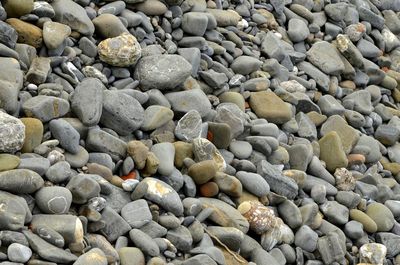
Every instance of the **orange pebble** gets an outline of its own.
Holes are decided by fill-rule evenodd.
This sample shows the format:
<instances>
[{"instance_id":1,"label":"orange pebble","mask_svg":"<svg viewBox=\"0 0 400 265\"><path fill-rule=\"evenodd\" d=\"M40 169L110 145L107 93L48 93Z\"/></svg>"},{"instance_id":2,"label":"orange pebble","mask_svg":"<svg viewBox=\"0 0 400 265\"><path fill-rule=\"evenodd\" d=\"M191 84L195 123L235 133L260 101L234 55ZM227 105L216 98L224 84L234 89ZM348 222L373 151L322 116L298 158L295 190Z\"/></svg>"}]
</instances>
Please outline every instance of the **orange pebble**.
<instances>
[{"instance_id":1,"label":"orange pebble","mask_svg":"<svg viewBox=\"0 0 400 265\"><path fill-rule=\"evenodd\" d=\"M350 164L361 164L365 163L365 156L361 154L349 154L347 157L349 165Z\"/></svg>"},{"instance_id":2,"label":"orange pebble","mask_svg":"<svg viewBox=\"0 0 400 265\"><path fill-rule=\"evenodd\" d=\"M209 182L200 186L200 193L202 196L209 197L213 197L217 195L219 191L219 189L218 185L214 182Z\"/></svg>"},{"instance_id":3,"label":"orange pebble","mask_svg":"<svg viewBox=\"0 0 400 265\"><path fill-rule=\"evenodd\" d=\"M129 175L122 176L120 177L124 180L131 179L136 179L136 173L137 172L133 171L128 174Z\"/></svg>"},{"instance_id":4,"label":"orange pebble","mask_svg":"<svg viewBox=\"0 0 400 265\"><path fill-rule=\"evenodd\" d=\"M208 131L207 134L207 139L210 141L212 141L214 137L212 132L210 131Z\"/></svg>"}]
</instances>

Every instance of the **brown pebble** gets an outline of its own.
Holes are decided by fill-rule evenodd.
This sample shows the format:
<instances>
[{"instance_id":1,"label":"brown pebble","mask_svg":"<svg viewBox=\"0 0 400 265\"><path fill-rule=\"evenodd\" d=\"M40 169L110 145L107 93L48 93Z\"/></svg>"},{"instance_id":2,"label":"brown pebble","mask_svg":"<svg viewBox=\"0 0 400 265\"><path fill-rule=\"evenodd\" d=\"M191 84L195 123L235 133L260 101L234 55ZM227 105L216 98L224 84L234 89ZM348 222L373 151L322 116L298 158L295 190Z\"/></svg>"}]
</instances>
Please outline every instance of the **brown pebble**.
<instances>
[{"instance_id":1,"label":"brown pebble","mask_svg":"<svg viewBox=\"0 0 400 265\"><path fill-rule=\"evenodd\" d=\"M219 191L218 185L214 182L208 182L208 183L201 185L199 189L201 195L205 197L213 197L217 195Z\"/></svg>"}]
</instances>

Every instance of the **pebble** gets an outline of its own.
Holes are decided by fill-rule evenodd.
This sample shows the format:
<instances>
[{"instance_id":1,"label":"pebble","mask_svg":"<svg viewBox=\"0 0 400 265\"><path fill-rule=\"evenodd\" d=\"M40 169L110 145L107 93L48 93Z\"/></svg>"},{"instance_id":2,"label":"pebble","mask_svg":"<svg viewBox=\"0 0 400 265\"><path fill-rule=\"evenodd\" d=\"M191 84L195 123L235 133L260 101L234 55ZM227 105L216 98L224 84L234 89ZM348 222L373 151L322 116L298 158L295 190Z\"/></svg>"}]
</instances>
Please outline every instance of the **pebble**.
<instances>
[{"instance_id":1,"label":"pebble","mask_svg":"<svg viewBox=\"0 0 400 265\"><path fill-rule=\"evenodd\" d=\"M0 148L1 152L8 152L13 153L21 149L23 145L25 138L25 125L18 119L4 112L0 112L0 125L3 129L0 133Z\"/></svg>"},{"instance_id":2,"label":"pebble","mask_svg":"<svg viewBox=\"0 0 400 265\"><path fill-rule=\"evenodd\" d=\"M116 36L105 40L99 43L98 48L98 52L100 60L104 61L108 64L119 67L124 67L132 65L136 63L139 59L141 55L141 49L138 42L134 36L128 33L123 33L119 36Z\"/></svg>"},{"instance_id":3,"label":"pebble","mask_svg":"<svg viewBox=\"0 0 400 265\"><path fill-rule=\"evenodd\" d=\"M9 260L13 262L25 263L26 262L31 258L32 254L32 250L28 247L24 245L22 245L18 243L13 243L9 245L7 249L7 255Z\"/></svg>"}]
</instances>

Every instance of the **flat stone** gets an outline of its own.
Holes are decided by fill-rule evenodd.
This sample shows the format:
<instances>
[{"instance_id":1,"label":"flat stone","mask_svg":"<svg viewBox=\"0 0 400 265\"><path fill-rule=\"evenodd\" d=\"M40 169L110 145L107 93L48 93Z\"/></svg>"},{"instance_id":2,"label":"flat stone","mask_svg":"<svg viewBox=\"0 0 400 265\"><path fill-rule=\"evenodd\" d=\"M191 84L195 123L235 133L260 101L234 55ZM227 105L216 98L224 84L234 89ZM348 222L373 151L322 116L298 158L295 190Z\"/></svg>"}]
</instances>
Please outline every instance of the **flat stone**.
<instances>
[{"instance_id":1,"label":"flat stone","mask_svg":"<svg viewBox=\"0 0 400 265\"><path fill-rule=\"evenodd\" d=\"M63 99L51 96L39 95L28 100L23 103L22 107L26 115L26 116L36 118L43 122L47 122L53 119L61 117L65 115L69 111L70 107L69 102Z\"/></svg>"},{"instance_id":2,"label":"flat stone","mask_svg":"<svg viewBox=\"0 0 400 265\"><path fill-rule=\"evenodd\" d=\"M331 131L324 136L319 140L320 150L320 159L325 161L328 170L332 172L335 171L336 168L347 167L348 162L344 151L342 145L339 135L335 131Z\"/></svg>"},{"instance_id":3,"label":"flat stone","mask_svg":"<svg viewBox=\"0 0 400 265\"><path fill-rule=\"evenodd\" d=\"M16 18L10 18L5 21L9 24L17 31L18 35L18 43L23 43L28 44L36 48L40 48L42 45L43 40L42 31L40 28L32 24L28 23Z\"/></svg>"},{"instance_id":4,"label":"flat stone","mask_svg":"<svg viewBox=\"0 0 400 265\"><path fill-rule=\"evenodd\" d=\"M213 212L208 218L214 222L224 227L233 227L238 229L244 233L247 233L249 226L248 222L236 209L224 202L216 199L211 198L207 198L201 197L200 200L203 205L203 208L209 208L213 209Z\"/></svg>"},{"instance_id":5,"label":"flat stone","mask_svg":"<svg viewBox=\"0 0 400 265\"><path fill-rule=\"evenodd\" d=\"M108 90L103 92L103 108L101 118L101 122L106 126L114 130L118 133L122 135L126 135L140 128L143 122L144 118L144 112L143 108L139 102L134 98L123 93L119 93L115 91L110 91Z\"/></svg>"},{"instance_id":6,"label":"flat stone","mask_svg":"<svg viewBox=\"0 0 400 265\"><path fill-rule=\"evenodd\" d=\"M153 130L164 125L173 119L174 114L173 111L168 108L161 106L156 105L152 105L147 108L144 112L144 121L141 127L142 130L147 131Z\"/></svg>"},{"instance_id":7,"label":"flat stone","mask_svg":"<svg viewBox=\"0 0 400 265\"><path fill-rule=\"evenodd\" d=\"M315 43L307 52L307 59L325 73L331 75L337 75L341 73L344 69L344 65L335 46L325 41L321 41Z\"/></svg>"},{"instance_id":8,"label":"flat stone","mask_svg":"<svg viewBox=\"0 0 400 265\"><path fill-rule=\"evenodd\" d=\"M290 120L292 116L291 110L290 109L283 100L278 97L275 93L267 91L263 91L261 92L255 92L251 93L250 100L250 105L252 109L258 117L267 119L268 121L273 123L282 124ZM267 108L264 106L269 106Z\"/></svg>"},{"instance_id":9,"label":"flat stone","mask_svg":"<svg viewBox=\"0 0 400 265\"><path fill-rule=\"evenodd\" d=\"M132 228L139 228L146 224L152 220L152 216L150 210L146 201L142 199L141 199L129 203L123 207L121 211L121 215L129 224Z\"/></svg>"},{"instance_id":10,"label":"flat stone","mask_svg":"<svg viewBox=\"0 0 400 265\"><path fill-rule=\"evenodd\" d=\"M145 91L151 89L164 89L162 90L174 89L185 81L187 77L189 77L191 73L191 64L187 61L181 56L177 55L154 55L144 57L140 60L135 68L135 74L134 72L135 79L139 80L141 88Z\"/></svg>"},{"instance_id":11,"label":"flat stone","mask_svg":"<svg viewBox=\"0 0 400 265\"><path fill-rule=\"evenodd\" d=\"M377 224L377 231L380 232L386 232L391 230L394 224L394 217L392 213L385 205L378 203L373 203L369 205L368 205L365 213Z\"/></svg>"},{"instance_id":12,"label":"flat stone","mask_svg":"<svg viewBox=\"0 0 400 265\"><path fill-rule=\"evenodd\" d=\"M195 110L189 110L178 122L175 128L175 136L179 139L183 141L190 141L196 138L200 137L202 129L202 120L201 116L199 112Z\"/></svg>"},{"instance_id":13,"label":"flat stone","mask_svg":"<svg viewBox=\"0 0 400 265\"><path fill-rule=\"evenodd\" d=\"M2 190L9 191L15 193L32 193L36 191L41 188L44 184L44 180L42 179L40 175L33 171L28 169L15 169L7 171L0 172L0 187Z\"/></svg>"},{"instance_id":14,"label":"flat stone","mask_svg":"<svg viewBox=\"0 0 400 265\"><path fill-rule=\"evenodd\" d=\"M68 25L60 24L62 23L48 21L43 24L43 39L45 44L48 49L57 49L71 33L71 29Z\"/></svg>"},{"instance_id":15,"label":"flat stone","mask_svg":"<svg viewBox=\"0 0 400 265\"><path fill-rule=\"evenodd\" d=\"M4 230L13 230L11 231L21 230L24 226L24 224L28 222L32 219L32 215L28 207L26 200L19 196L9 193L5 191L0 191L0 201L4 206L6 210L2 212L0 219L0 228L5 232Z\"/></svg>"},{"instance_id":16,"label":"flat stone","mask_svg":"<svg viewBox=\"0 0 400 265\"><path fill-rule=\"evenodd\" d=\"M98 265L104 265L108 264L107 258L105 254L101 249L97 248L92 248L87 252L80 256L78 258L74 263L76 265L83 265L87 264Z\"/></svg>"},{"instance_id":17,"label":"flat stone","mask_svg":"<svg viewBox=\"0 0 400 265\"><path fill-rule=\"evenodd\" d=\"M26 76L27 80L28 81L34 84L39 85L45 83L46 80L49 73L51 69L50 63L50 59L45 57L38 57L34 58L31 64L28 72Z\"/></svg>"},{"instance_id":18,"label":"flat stone","mask_svg":"<svg viewBox=\"0 0 400 265\"><path fill-rule=\"evenodd\" d=\"M181 114L189 112L191 110L195 110L203 117L207 116L211 109L211 104L205 93L200 89L193 89L191 90L169 93L165 95L171 105L174 112Z\"/></svg>"}]
</instances>

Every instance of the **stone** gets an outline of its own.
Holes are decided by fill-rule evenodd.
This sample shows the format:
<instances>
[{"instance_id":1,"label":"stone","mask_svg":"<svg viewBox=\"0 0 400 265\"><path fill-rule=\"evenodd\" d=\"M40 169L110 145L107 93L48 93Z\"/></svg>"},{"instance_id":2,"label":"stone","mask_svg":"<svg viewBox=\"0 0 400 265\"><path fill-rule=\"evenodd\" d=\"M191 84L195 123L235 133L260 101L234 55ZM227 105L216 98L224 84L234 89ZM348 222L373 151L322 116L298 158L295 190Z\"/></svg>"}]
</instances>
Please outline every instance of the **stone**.
<instances>
[{"instance_id":1,"label":"stone","mask_svg":"<svg viewBox=\"0 0 400 265\"><path fill-rule=\"evenodd\" d=\"M77 175L76 175L71 178L66 186L66 188L70 190L72 194L72 200L74 203L83 204L85 203L90 199L94 197L98 197L100 192L100 186L96 180L89 175L87 174L79 174Z\"/></svg>"},{"instance_id":2,"label":"stone","mask_svg":"<svg viewBox=\"0 0 400 265\"><path fill-rule=\"evenodd\" d=\"M252 92L250 98L250 106L255 113L258 117L267 119L270 122L279 124L283 124L291 119L292 115L290 108L285 104L283 100L278 97L275 93L267 91L260 92ZM264 106L269 106L267 108Z\"/></svg>"},{"instance_id":3,"label":"stone","mask_svg":"<svg viewBox=\"0 0 400 265\"><path fill-rule=\"evenodd\" d=\"M383 264L384 261L386 256L387 250L387 249L384 245L376 243L367 243L369 244L364 244L360 249L359 251L360 255L360 263L377 264Z\"/></svg>"},{"instance_id":4,"label":"stone","mask_svg":"<svg viewBox=\"0 0 400 265\"><path fill-rule=\"evenodd\" d=\"M154 240L148 235L140 230L136 229L132 229L129 233L130 238L135 245L136 246L145 254L154 257L154 256L158 256L160 254L160 250L158 246Z\"/></svg>"},{"instance_id":5,"label":"stone","mask_svg":"<svg viewBox=\"0 0 400 265\"><path fill-rule=\"evenodd\" d=\"M375 233L377 230L377 225L374 220L369 217L368 215L361 211L357 209L351 209L349 213L350 213L350 218L353 220L357 221L363 225L364 230L368 232L369 233Z\"/></svg>"},{"instance_id":6,"label":"stone","mask_svg":"<svg viewBox=\"0 0 400 265\"><path fill-rule=\"evenodd\" d=\"M2 21L0 23L0 42L8 47L13 48L17 45L16 44L18 38L18 34L15 29L8 24Z\"/></svg>"},{"instance_id":7,"label":"stone","mask_svg":"<svg viewBox=\"0 0 400 265\"><path fill-rule=\"evenodd\" d=\"M340 138L343 148L344 152L347 154L351 153L350 152L356 144L360 137L358 132L353 128L347 124L347 123L343 118L338 115L331 115L321 127L320 131L322 136L323 136L332 131L336 132Z\"/></svg>"},{"instance_id":8,"label":"stone","mask_svg":"<svg viewBox=\"0 0 400 265\"><path fill-rule=\"evenodd\" d=\"M113 14L105 13L101 14L92 20L92 21L95 27L96 31L97 34L105 38L114 38L124 34L126 34L126 37L130 37L127 35L131 35L133 37L132 40L136 41L136 37L135 39L128 31L122 22L118 17ZM128 43L123 44L125 45L124 49L128 49ZM127 41L128 39L123 37L122 41ZM113 48L112 44L109 48L110 50L113 49ZM131 44L137 44L132 42L131 42ZM134 48L138 48L137 45L136 47L132 47ZM140 53L140 48L139 51Z\"/></svg>"},{"instance_id":9,"label":"stone","mask_svg":"<svg viewBox=\"0 0 400 265\"><path fill-rule=\"evenodd\" d=\"M179 85L183 83L190 75L192 70L191 64L187 61L181 56L177 55L153 55L144 57L140 60L135 68L134 75L135 79L139 80L141 88L145 91L152 89L158 89L162 90L175 89Z\"/></svg>"},{"instance_id":10,"label":"stone","mask_svg":"<svg viewBox=\"0 0 400 265\"><path fill-rule=\"evenodd\" d=\"M207 9L207 11L213 15L216 21L218 26L222 27L229 26L236 26L241 19L241 17L236 11L232 10L212 9Z\"/></svg>"},{"instance_id":11,"label":"stone","mask_svg":"<svg viewBox=\"0 0 400 265\"><path fill-rule=\"evenodd\" d=\"M365 213L376 223L378 232L386 232L391 230L394 224L394 217L391 211L384 205L380 203L373 203L369 205L368 205Z\"/></svg>"},{"instance_id":12,"label":"stone","mask_svg":"<svg viewBox=\"0 0 400 265\"><path fill-rule=\"evenodd\" d=\"M24 245L17 243L13 243L7 247L7 255L9 260L13 262L15 262L24 263L28 261L32 255L32 250L28 247Z\"/></svg>"},{"instance_id":13,"label":"stone","mask_svg":"<svg viewBox=\"0 0 400 265\"><path fill-rule=\"evenodd\" d=\"M36 118L43 122L47 122L53 119L61 117L65 115L69 111L70 107L69 102L63 99L50 96L39 95L28 100L23 103L22 107L26 115L30 117Z\"/></svg>"},{"instance_id":14,"label":"stone","mask_svg":"<svg viewBox=\"0 0 400 265\"><path fill-rule=\"evenodd\" d=\"M152 146L151 150L159 160L158 171L161 175L167 176L171 175L174 169L174 165L175 149L173 144L171 143L166 142L164 143L158 143Z\"/></svg>"},{"instance_id":15,"label":"stone","mask_svg":"<svg viewBox=\"0 0 400 265\"><path fill-rule=\"evenodd\" d=\"M39 190L35 195L36 203L39 208L43 213L52 214L63 214L68 213L70 207L72 202L72 193L68 189L63 187L54 186L52 187L44 187Z\"/></svg>"},{"instance_id":16,"label":"stone","mask_svg":"<svg viewBox=\"0 0 400 265\"><path fill-rule=\"evenodd\" d=\"M0 172L0 188L3 190L15 193L32 193L38 190L44 185L44 181L40 175L33 171L28 169L16 169L7 171Z\"/></svg>"},{"instance_id":17,"label":"stone","mask_svg":"<svg viewBox=\"0 0 400 265\"><path fill-rule=\"evenodd\" d=\"M113 66L124 67L136 64L136 62L140 59L141 53L141 49L139 44L135 37L132 34L126 33L121 34L121 35L111 38L106 39L99 43L98 48L98 52L100 60Z\"/></svg>"},{"instance_id":18,"label":"stone","mask_svg":"<svg viewBox=\"0 0 400 265\"><path fill-rule=\"evenodd\" d=\"M267 196L270 190L270 187L267 181L260 175L259 174L242 171L236 172L236 176L240 181L245 189L258 197L262 197Z\"/></svg>"},{"instance_id":19,"label":"stone","mask_svg":"<svg viewBox=\"0 0 400 265\"><path fill-rule=\"evenodd\" d=\"M34 6L34 1L32 0L18 0L14 1L7 1L3 4L8 17L20 17L30 13L33 10Z\"/></svg>"},{"instance_id":20,"label":"stone","mask_svg":"<svg viewBox=\"0 0 400 265\"><path fill-rule=\"evenodd\" d=\"M23 85L23 75L22 71L18 68L19 69L14 69L10 67L2 67L0 75L0 84L2 87L0 94L0 107L9 113L16 113L18 106L18 95ZM3 63L8 66L9 66L9 63Z\"/></svg>"},{"instance_id":21,"label":"stone","mask_svg":"<svg viewBox=\"0 0 400 265\"><path fill-rule=\"evenodd\" d=\"M224 158L216 147L209 140L202 138L197 138L192 141L193 145L193 152L196 163L197 162L208 160L212 160L216 163L218 172L219 171L224 171L226 167L226 163Z\"/></svg>"},{"instance_id":22,"label":"stone","mask_svg":"<svg viewBox=\"0 0 400 265\"><path fill-rule=\"evenodd\" d=\"M334 232L329 233L329 234L319 238L318 241L317 246L320 253L322 257L322 259L325 264L329 264L336 261L338 262L344 259L345 254L342 249L339 237L335 232Z\"/></svg>"},{"instance_id":23,"label":"stone","mask_svg":"<svg viewBox=\"0 0 400 265\"><path fill-rule=\"evenodd\" d=\"M120 261L121 265L127 265L132 264L132 261L136 262L133 264L138 265L146 264L145 263L145 258L143 253L139 248L129 247L123 247L118 250L119 258L120 256Z\"/></svg>"},{"instance_id":24,"label":"stone","mask_svg":"<svg viewBox=\"0 0 400 265\"><path fill-rule=\"evenodd\" d=\"M305 225L302 225L297 231L295 235L295 245L301 248L306 251L310 252L314 252L314 251L317 247L318 238L318 234L312 230L309 226Z\"/></svg>"},{"instance_id":25,"label":"stone","mask_svg":"<svg viewBox=\"0 0 400 265\"><path fill-rule=\"evenodd\" d=\"M50 60L49 58L41 57L37 57L35 58L34 58L31 64L28 72L26 76L27 80L28 81L37 85L43 84L46 80L49 73L51 71Z\"/></svg>"},{"instance_id":26,"label":"stone","mask_svg":"<svg viewBox=\"0 0 400 265\"><path fill-rule=\"evenodd\" d=\"M4 191L0 191L0 202L4 206L6 210L1 213L0 218L0 227L3 231L6 230L13 230L11 231L21 230L24 226L24 224L28 222L32 219L32 215L28 207L27 202L23 198L13 194Z\"/></svg>"},{"instance_id":27,"label":"stone","mask_svg":"<svg viewBox=\"0 0 400 265\"><path fill-rule=\"evenodd\" d=\"M347 236L352 239L357 239L362 237L364 233L363 225L359 222L355 221L351 221L344 225L344 232L346 235Z\"/></svg>"},{"instance_id":28,"label":"stone","mask_svg":"<svg viewBox=\"0 0 400 265\"><path fill-rule=\"evenodd\" d=\"M235 73L245 75L249 74L258 70L261 66L262 62L255 58L250 56L240 56L233 61L230 67Z\"/></svg>"},{"instance_id":29,"label":"stone","mask_svg":"<svg viewBox=\"0 0 400 265\"><path fill-rule=\"evenodd\" d=\"M80 168L85 166L89 159L89 154L86 149L81 146L79 146L78 152L74 154L69 152L65 153L65 159L71 166L72 167L76 168Z\"/></svg>"},{"instance_id":30,"label":"stone","mask_svg":"<svg viewBox=\"0 0 400 265\"><path fill-rule=\"evenodd\" d=\"M82 122L84 125L91 126L97 125L99 122L101 117L103 104L103 91L105 88L99 80L95 78L85 78L81 83L77 85L71 98L71 108L72 110Z\"/></svg>"},{"instance_id":31,"label":"stone","mask_svg":"<svg viewBox=\"0 0 400 265\"><path fill-rule=\"evenodd\" d=\"M192 246L193 240L192 236L189 230L184 226L180 225L179 227L174 229L170 229L167 233L166 238L168 240L178 249L182 251L188 251L190 250Z\"/></svg>"},{"instance_id":32,"label":"stone","mask_svg":"<svg viewBox=\"0 0 400 265\"><path fill-rule=\"evenodd\" d=\"M335 171L336 168L347 167L348 162L344 151L342 145L339 135L335 131L331 131L324 136L319 140L320 150L320 159L325 161L328 170L332 172Z\"/></svg>"},{"instance_id":33,"label":"stone","mask_svg":"<svg viewBox=\"0 0 400 265\"><path fill-rule=\"evenodd\" d=\"M192 177L196 184L200 185L205 183L212 179L215 175L217 172L217 166L214 160L205 160L194 164L189 167L188 171L188 175Z\"/></svg>"},{"instance_id":34,"label":"stone","mask_svg":"<svg viewBox=\"0 0 400 265\"><path fill-rule=\"evenodd\" d=\"M121 211L121 215L129 224L132 228L139 228L146 224L152 220L152 216L150 210L146 201L142 199L141 199L129 203L123 207Z\"/></svg>"},{"instance_id":35,"label":"stone","mask_svg":"<svg viewBox=\"0 0 400 265\"><path fill-rule=\"evenodd\" d=\"M154 202L158 204L166 210L171 212L178 216L183 215L183 206L178 194L171 186L157 179L151 177L147 177L142 181L140 185L147 184L147 190L144 196L146 199Z\"/></svg>"},{"instance_id":36,"label":"stone","mask_svg":"<svg viewBox=\"0 0 400 265\"><path fill-rule=\"evenodd\" d=\"M400 241L400 236L392 233L387 233L383 232L381 233L377 233L376 238L377 243L384 244L382 245L386 246L387 251L387 255L386 256L390 258L390 257L394 257L400 253L399 243Z\"/></svg>"},{"instance_id":37,"label":"stone","mask_svg":"<svg viewBox=\"0 0 400 265\"><path fill-rule=\"evenodd\" d=\"M336 115L342 115L345 111L345 109L333 96L329 95L323 95L318 101L318 106L320 107L322 114L323 114L329 117L329 116Z\"/></svg>"},{"instance_id":38,"label":"stone","mask_svg":"<svg viewBox=\"0 0 400 265\"><path fill-rule=\"evenodd\" d=\"M23 145L25 137L25 125L18 119L4 112L0 112L0 126L2 129L0 133L0 151L2 152L13 153L20 150Z\"/></svg>"},{"instance_id":39,"label":"stone","mask_svg":"<svg viewBox=\"0 0 400 265\"><path fill-rule=\"evenodd\" d=\"M172 107L173 111L179 114L187 113L191 110L195 110L203 117L207 116L211 110L211 104L206 95L201 89L193 89L191 90L176 92L169 93L165 95Z\"/></svg>"},{"instance_id":40,"label":"stone","mask_svg":"<svg viewBox=\"0 0 400 265\"><path fill-rule=\"evenodd\" d=\"M293 42L300 42L306 39L310 33L310 32L306 24L303 20L295 18L293 18L289 20L288 27L288 34L290 38Z\"/></svg>"},{"instance_id":41,"label":"stone","mask_svg":"<svg viewBox=\"0 0 400 265\"><path fill-rule=\"evenodd\" d=\"M290 200L286 200L278 206L278 211L279 215L290 228L294 229L302 225L302 215L299 208L291 201Z\"/></svg>"},{"instance_id":42,"label":"stone","mask_svg":"<svg viewBox=\"0 0 400 265\"><path fill-rule=\"evenodd\" d=\"M175 129L174 133L177 138L183 141L190 141L201 136L202 128L202 120L201 116L199 112L195 110L189 110L178 122L175 128Z\"/></svg>"},{"instance_id":43,"label":"stone","mask_svg":"<svg viewBox=\"0 0 400 265\"><path fill-rule=\"evenodd\" d=\"M212 221L221 226L226 227L233 227L238 229L244 233L248 233L247 232L249 228L249 224L247 220L241 215L239 211L222 201L212 198L206 198L202 197L198 199L200 200L204 208L210 208L214 210L208 218Z\"/></svg>"},{"instance_id":44,"label":"stone","mask_svg":"<svg viewBox=\"0 0 400 265\"><path fill-rule=\"evenodd\" d=\"M94 32L95 28L92 22L88 16L84 8L71 0L65 0L67 1L59 0L54 0L51 4L54 10L55 14L54 18L56 22L67 25L73 30L77 31L82 34L91 36Z\"/></svg>"},{"instance_id":45,"label":"stone","mask_svg":"<svg viewBox=\"0 0 400 265\"><path fill-rule=\"evenodd\" d=\"M174 114L173 111L168 108L161 106L156 105L152 105L147 108L144 112L144 121L141 127L142 130L147 131L153 130L160 127L164 125L173 119Z\"/></svg>"},{"instance_id":46,"label":"stone","mask_svg":"<svg viewBox=\"0 0 400 265\"><path fill-rule=\"evenodd\" d=\"M8 154L0 154L0 172L3 171L11 170L17 168L20 163L20 158L17 156L12 155Z\"/></svg>"},{"instance_id":47,"label":"stone","mask_svg":"<svg viewBox=\"0 0 400 265\"><path fill-rule=\"evenodd\" d=\"M339 53L335 46L325 41L321 41L314 44L307 52L307 59L325 73L331 75L337 75L341 73L344 69L344 65L339 55Z\"/></svg>"},{"instance_id":48,"label":"stone","mask_svg":"<svg viewBox=\"0 0 400 265\"><path fill-rule=\"evenodd\" d=\"M41 144L44 130L42 122L38 119L34 118L20 118L21 122L25 125L25 137L21 152L25 153L29 153L33 151L35 147L36 147Z\"/></svg>"},{"instance_id":49,"label":"stone","mask_svg":"<svg viewBox=\"0 0 400 265\"><path fill-rule=\"evenodd\" d=\"M140 3L136 5L137 10L140 11L149 16L161 15L164 14L167 10L167 6L166 8L165 4L160 1L156 0L151 0L149 1L145 1Z\"/></svg>"},{"instance_id":50,"label":"stone","mask_svg":"<svg viewBox=\"0 0 400 265\"><path fill-rule=\"evenodd\" d=\"M283 175L281 171L276 167L265 160L262 160L257 167L257 173L263 177L268 183L272 191L276 193L286 197L289 199L293 199L297 196L298 190L298 186L294 180L288 177Z\"/></svg>"},{"instance_id":51,"label":"stone","mask_svg":"<svg viewBox=\"0 0 400 265\"><path fill-rule=\"evenodd\" d=\"M123 93L119 93L115 91L107 91L109 90L103 92L103 108L101 118L101 122L106 126L114 130L118 133L122 135L126 135L140 128L144 120L144 112L143 108L139 102L134 98Z\"/></svg>"},{"instance_id":52,"label":"stone","mask_svg":"<svg viewBox=\"0 0 400 265\"><path fill-rule=\"evenodd\" d=\"M334 224L339 225L343 225L347 223L349 218L349 211L346 207L335 201L328 201L321 205L320 204L320 208L322 212L328 221Z\"/></svg>"},{"instance_id":53,"label":"stone","mask_svg":"<svg viewBox=\"0 0 400 265\"><path fill-rule=\"evenodd\" d=\"M108 264L106 255L104 253L101 249L97 248L92 248L87 252L80 256L78 258L74 263L74 264L79 265L89 264L98 265L104 265Z\"/></svg>"},{"instance_id":54,"label":"stone","mask_svg":"<svg viewBox=\"0 0 400 265\"><path fill-rule=\"evenodd\" d=\"M128 154L132 157L135 163L136 168L141 169L143 169L146 163L147 155L149 151L149 148L141 142L139 141L130 141L127 146L127 150Z\"/></svg>"},{"instance_id":55,"label":"stone","mask_svg":"<svg viewBox=\"0 0 400 265\"><path fill-rule=\"evenodd\" d=\"M67 25L66 25L56 22L55 22L48 21L43 24L43 40L47 48L51 50L56 49L62 45L64 41L71 33L71 28Z\"/></svg>"},{"instance_id":56,"label":"stone","mask_svg":"<svg viewBox=\"0 0 400 265\"><path fill-rule=\"evenodd\" d=\"M61 119L55 119L51 121L50 121L49 125L51 133L52 133L53 137L57 139L62 147L68 152L75 154L79 152L79 144L80 136L78 132L66 121Z\"/></svg>"},{"instance_id":57,"label":"stone","mask_svg":"<svg viewBox=\"0 0 400 265\"><path fill-rule=\"evenodd\" d=\"M23 231L29 242L30 247L43 258L49 261L51 261L57 263L69 263L73 262L77 260L77 257L73 254L62 249L56 247L42 239L38 236L34 234L30 231L27 230Z\"/></svg>"},{"instance_id":58,"label":"stone","mask_svg":"<svg viewBox=\"0 0 400 265\"><path fill-rule=\"evenodd\" d=\"M187 33L192 35L199 36L203 36L207 29L209 17L205 14L207 13L195 12L186 12L182 17L182 30Z\"/></svg>"},{"instance_id":59,"label":"stone","mask_svg":"<svg viewBox=\"0 0 400 265\"><path fill-rule=\"evenodd\" d=\"M131 226L126 222L124 218L123 218L112 208L108 206L107 206L102 210L101 215L101 221L105 223L105 225L100 231L107 239L109 242L113 242L117 240L117 238L125 234L129 231L131 230Z\"/></svg>"},{"instance_id":60,"label":"stone","mask_svg":"<svg viewBox=\"0 0 400 265\"><path fill-rule=\"evenodd\" d=\"M38 27L29 23L28 23L16 18L10 18L5 21L9 24L16 30L18 34L18 38L17 42L20 43L28 44L36 48L40 48L42 44L43 41L42 30Z\"/></svg>"}]
</instances>

